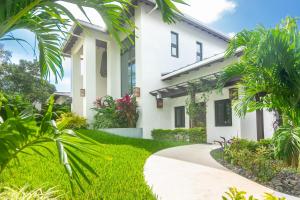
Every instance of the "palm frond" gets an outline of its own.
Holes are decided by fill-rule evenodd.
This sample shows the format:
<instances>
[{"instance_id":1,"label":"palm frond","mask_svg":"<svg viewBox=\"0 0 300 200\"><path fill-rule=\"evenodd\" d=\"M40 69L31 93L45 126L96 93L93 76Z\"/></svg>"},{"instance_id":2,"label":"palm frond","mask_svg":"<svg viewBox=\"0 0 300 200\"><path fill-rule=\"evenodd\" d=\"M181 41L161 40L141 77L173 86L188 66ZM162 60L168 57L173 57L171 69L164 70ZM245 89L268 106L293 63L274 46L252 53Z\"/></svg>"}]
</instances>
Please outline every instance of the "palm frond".
<instances>
[{"instance_id":1,"label":"palm frond","mask_svg":"<svg viewBox=\"0 0 300 200\"><path fill-rule=\"evenodd\" d=\"M1 1L0 12L0 39L6 37L9 32L18 29L27 29L35 33L38 43L39 55L39 59L41 70L41 75L45 78L49 78L51 73L54 75L56 82L63 77L63 73L61 47L64 36L66 33L66 27L70 26L69 20L79 24L70 11L55 0L47 0L43 1L37 0L6 0ZM120 45L121 43L120 33L128 36L133 34L136 27L132 19L131 10L134 6L131 0L90 0L86 1L76 0L62 0L71 3L75 3L88 19L89 20L88 16L85 12L84 7L88 7L96 9L102 17L107 27L109 33ZM181 14L173 2L184 4L184 0L156 0L157 6L161 11L163 20L168 23L175 23L177 14Z\"/></svg>"},{"instance_id":2,"label":"palm frond","mask_svg":"<svg viewBox=\"0 0 300 200\"><path fill-rule=\"evenodd\" d=\"M89 139L81 134L73 131L64 129L64 126L56 124L52 119L52 111L54 100L53 95L49 100L49 106L47 111L40 123L37 123L32 112L30 109L20 112L13 113L11 111L14 106L7 106L8 102L2 97L0 111L3 109L11 114L6 114L4 122L0 124L0 174L12 160L18 160L18 156L21 154L34 155L45 157L47 152L54 156L54 153L52 149L48 147L49 143L53 143L57 145L57 150L60 162L64 167L66 172L70 178L70 182L73 186L74 182L79 185L81 178L89 183L90 181L86 172L88 172L92 175L98 176L97 174L89 164L82 158L77 155L77 152L81 152L87 155L100 156L98 152L86 146L98 145L98 143L89 138ZM62 120L60 123L65 124ZM78 186L83 189L81 185Z\"/></svg>"}]
</instances>

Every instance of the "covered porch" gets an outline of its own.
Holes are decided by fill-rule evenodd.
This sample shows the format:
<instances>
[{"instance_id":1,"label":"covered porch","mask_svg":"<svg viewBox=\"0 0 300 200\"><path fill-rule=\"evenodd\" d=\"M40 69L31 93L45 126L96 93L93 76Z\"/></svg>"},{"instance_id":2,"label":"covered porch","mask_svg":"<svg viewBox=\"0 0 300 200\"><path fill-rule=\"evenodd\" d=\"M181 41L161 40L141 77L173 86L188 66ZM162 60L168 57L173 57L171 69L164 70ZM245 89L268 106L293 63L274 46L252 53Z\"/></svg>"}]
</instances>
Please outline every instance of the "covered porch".
<instances>
[{"instance_id":1,"label":"covered porch","mask_svg":"<svg viewBox=\"0 0 300 200\"><path fill-rule=\"evenodd\" d=\"M94 107L94 103L97 97L101 97L107 95L109 95L115 98L119 97L121 92L120 85L121 85L120 78L120 46L112 40L105 29L99 26L92 25L86 22L80 21L80 25L75 24L72 28L71 34L65 44L63 50L64 56L71 58L71 86L72 108L72 112L73 112L85 117L90 122L92 121L94 114L92 108Z\"/></svg>"}]
</instances>

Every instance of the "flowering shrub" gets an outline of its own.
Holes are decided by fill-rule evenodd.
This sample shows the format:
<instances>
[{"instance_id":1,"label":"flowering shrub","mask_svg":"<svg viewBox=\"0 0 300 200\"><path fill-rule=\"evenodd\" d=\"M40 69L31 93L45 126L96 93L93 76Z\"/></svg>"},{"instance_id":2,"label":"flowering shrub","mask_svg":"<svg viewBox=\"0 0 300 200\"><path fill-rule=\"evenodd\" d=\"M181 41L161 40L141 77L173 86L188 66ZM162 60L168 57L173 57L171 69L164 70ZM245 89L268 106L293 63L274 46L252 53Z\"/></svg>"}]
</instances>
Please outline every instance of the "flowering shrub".
<instances>
[{"instance_id":1,"label":"flowering shrub","mask_svg":"<svg viewBox=\"0 0 300 200\"><path fill-rule=\"evenodd\" d=\"M132 128L136 127L136 123L138 119L139 116L137 110L137 103L135 97L132 97L128 95L123 96L125 97L116 100L118 114L119 113L120 120L126 124L126 127L131 128Z\"/></svg>"},{"instance_id":2,"label":"flowering shrub","mask_svg":"<svg viewBox=\"0 0 300 200\"><path fill-rule=\"evenodd\" d=\"M114 100L111 96L106 96L101 98L97 98L95 102L95 108L93 108L96 112L94 119L93 127L96 129L103 128L132 128L136 127L136 123L138 119L137 104L135 97L127 95L125 95L125 96L119 99Z\"/></svg>"}]
</instances>

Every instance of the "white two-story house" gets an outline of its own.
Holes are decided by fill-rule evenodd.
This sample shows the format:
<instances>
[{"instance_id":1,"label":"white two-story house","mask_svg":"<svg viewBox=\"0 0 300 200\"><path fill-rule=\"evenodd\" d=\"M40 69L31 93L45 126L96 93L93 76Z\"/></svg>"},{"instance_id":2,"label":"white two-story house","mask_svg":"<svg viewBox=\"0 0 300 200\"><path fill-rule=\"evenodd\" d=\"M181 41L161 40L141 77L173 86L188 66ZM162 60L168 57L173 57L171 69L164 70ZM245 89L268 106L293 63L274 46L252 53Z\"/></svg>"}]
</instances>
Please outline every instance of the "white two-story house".
<instances>
[{"instance_id":1,"label":"white two-story house","mask_svg":"<svg viewBox=\"0 0 300 200\"><path fill-rule=\"evenodd\" d=\"M96 98L107 95L118 98L138 88L140 94L137 98L140 116L138 122L138 127L143 128L143 138L151 138L151 129L159 129L189 128L190 120L185 108L187 95L187 88L190 81L195 82L200 81L210 83L216 82L218 76L218 72L238 58L241 52L237 52L236 57L224 59L224 52L227 47L229 40L228 36L214 30L187 16L180 16L179 22L170 25L163 22L159 11L150 12L155 6L151 0L139 0L134 12L133 19L137 27L134 46L124 37L122 48L109 35L103 27L81 22L82 26L74 25L72 29L72 35L68 38L63 50L65 55L71 57L72 81L72 111L82 115L92 122L94 113L91 109ZM273 114L267 111L259 111L247 114L245 118L241 119L233 113L231 106L231 95L236 81L232 80L224 89L222 93L215 91L209 93L205 106L203 113L199 113L199 120L206 125L208 142L219 140L221 135L227 138L236 136L255 140L266 137L270 137L273 133L273 124L274 118Z\"/></svg>"}]
</instances>

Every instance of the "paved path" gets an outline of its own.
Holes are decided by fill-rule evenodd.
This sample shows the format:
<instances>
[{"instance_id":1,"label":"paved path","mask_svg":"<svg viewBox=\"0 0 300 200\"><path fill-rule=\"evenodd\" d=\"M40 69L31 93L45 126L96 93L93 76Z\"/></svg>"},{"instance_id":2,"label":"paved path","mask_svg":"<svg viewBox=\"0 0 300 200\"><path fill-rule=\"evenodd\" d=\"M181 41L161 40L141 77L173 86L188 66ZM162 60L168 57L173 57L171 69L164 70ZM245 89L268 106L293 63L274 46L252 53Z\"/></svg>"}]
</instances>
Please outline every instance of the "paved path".
<instances>
[{"instance_id":1,"label":"paved path","mask_svg":"<svg viewBox=\"0 0 300 200\"><path fill-rule=\"evenodd\" d=\"M300 198L294 197L280 193L274 191L232 172L225 168L213 159L210 155L210 151L219 146L212 145L198 144L196 145L192 145L170 148L156 153L149 157L144 168L144 174L147 182L157 196L159 200L221 200L222 195L230 187L234 186L241 190L246 191L250 194L254 194L256 198L261 198L265 192L272 193L278 196L284 196L289 200L300 200Z\"/></svg>"}]
</instances>

